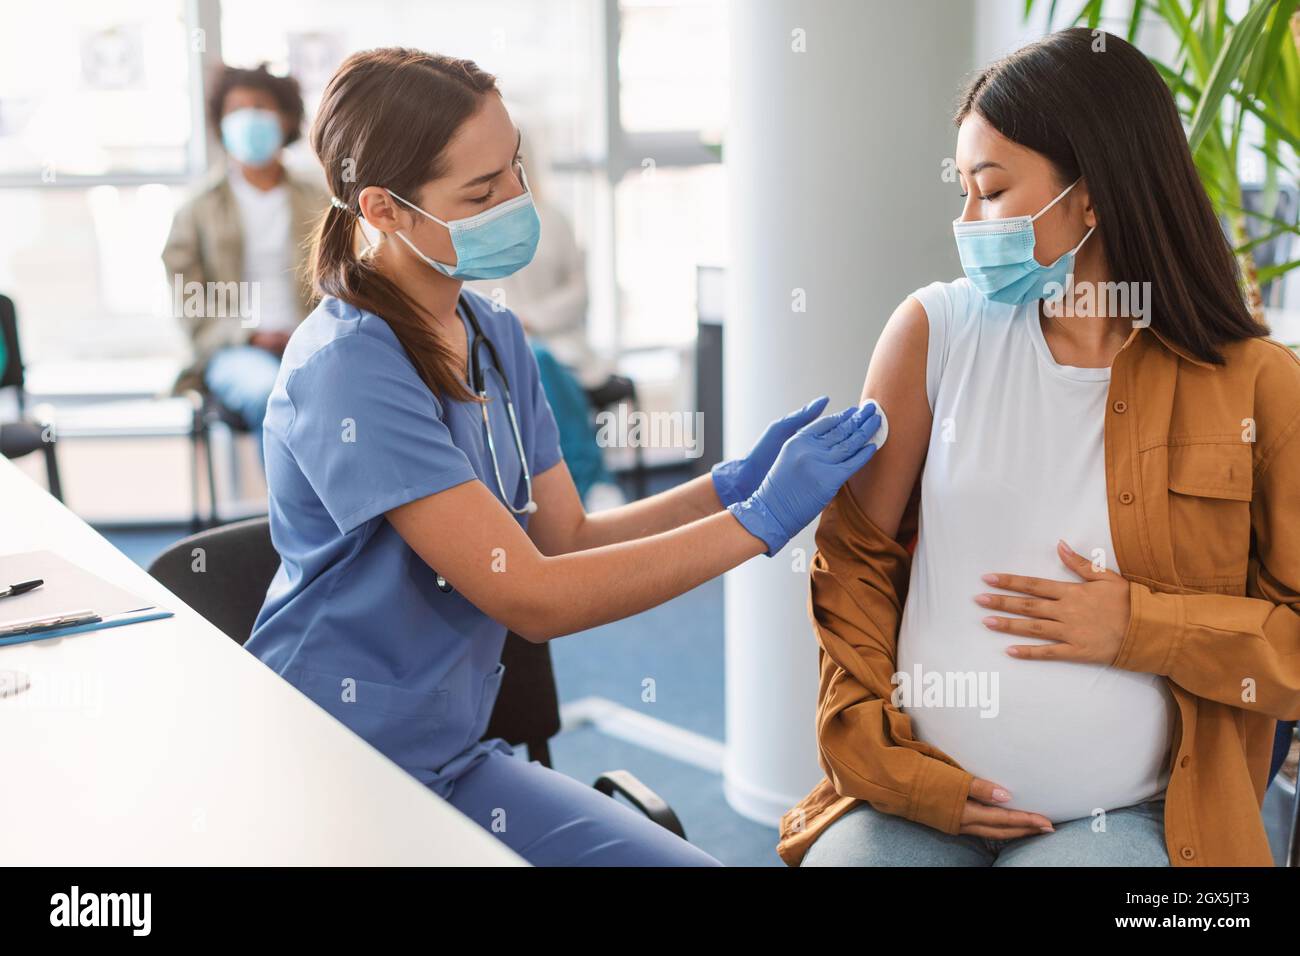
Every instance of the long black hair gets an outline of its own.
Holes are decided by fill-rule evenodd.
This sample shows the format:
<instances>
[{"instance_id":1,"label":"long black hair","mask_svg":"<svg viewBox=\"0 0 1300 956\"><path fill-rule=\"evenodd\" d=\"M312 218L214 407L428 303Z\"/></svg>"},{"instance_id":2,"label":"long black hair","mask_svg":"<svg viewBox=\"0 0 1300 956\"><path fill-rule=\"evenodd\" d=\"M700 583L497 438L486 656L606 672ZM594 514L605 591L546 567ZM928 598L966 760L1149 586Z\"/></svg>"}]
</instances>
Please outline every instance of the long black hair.
<instances>
[{"instance_id":1,"label":"long black hair","mask_svg":"<svg viewBox=\"0 0 1300 956\"><path fill-rule=\"evenodd\" d=\"M1063 187L1082 175L1098 217L1097 231L1114 282L1150 282L1151 328L1199 359L1222 365L1221 344L1270 333L1247 307L1239 266L1196 171L1173 97L1154 66L1133 46L1111 34L1076 27L1052 33L982 70L964 91L954 120L959 124L974 111L1007 138L1050 159Z\"/></svg>"}]
</instances>

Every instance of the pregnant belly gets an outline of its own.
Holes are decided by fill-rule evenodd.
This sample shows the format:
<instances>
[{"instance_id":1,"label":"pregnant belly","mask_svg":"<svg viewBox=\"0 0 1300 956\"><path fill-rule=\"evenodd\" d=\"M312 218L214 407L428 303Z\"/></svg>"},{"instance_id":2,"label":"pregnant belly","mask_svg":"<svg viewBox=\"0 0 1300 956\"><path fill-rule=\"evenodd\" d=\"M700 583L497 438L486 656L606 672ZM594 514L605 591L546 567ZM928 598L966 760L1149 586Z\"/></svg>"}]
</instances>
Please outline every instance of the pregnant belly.
<instances>
[{"instance_id":1,"label":"pregnant belly","mask_svg":"<svg viewBox=\"0 0 1300 956\"><path fill-rule=\"evenodd\" d=\"M921 632L910 627L906 609L898 656L900 704L910 718L915 736L943 751L970 773L1003 786L1013 795L1007 807L1040 813L1057 823L1137 803L1159 794L1165 787L1176 705L1161 677L1080 663L1015 660L1004 653L1011 643L1039 643L1026 638L1011 639L984 629L930 627Z\"/></svg>"}]
</instances>

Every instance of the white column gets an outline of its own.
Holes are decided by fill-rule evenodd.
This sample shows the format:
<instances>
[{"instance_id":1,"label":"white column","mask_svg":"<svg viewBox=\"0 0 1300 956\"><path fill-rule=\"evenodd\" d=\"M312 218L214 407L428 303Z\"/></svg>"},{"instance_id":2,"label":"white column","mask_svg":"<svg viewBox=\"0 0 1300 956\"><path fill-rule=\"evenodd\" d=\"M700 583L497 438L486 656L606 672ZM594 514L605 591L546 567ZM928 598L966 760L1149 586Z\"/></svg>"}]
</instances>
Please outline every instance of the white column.
<instances>
[{"instance_id":1,"label":"white column","mask_svg":"<svg viewBox=\"0 0 1300 956\"><path fill-rule=\"evenodd\" d=\"M943 179L944 161L956 148L951 108L971 64L972 30L970 5L943 0L731 0L732 113L725 151L731 185L732 253L725 334L725 430L728 456L744 454L770 420L823 393L831 395L831 411L856 403L874 343L890 313L909 293L928 282L960 275L950 224L960 213L959 185ZM818 656L807 615L807 567L813 544L811 527L774 558L760 557L731 573L726 579L726 795L735 810L770 825L820 779L814 729Z\"/></svg>"}]
</instances>

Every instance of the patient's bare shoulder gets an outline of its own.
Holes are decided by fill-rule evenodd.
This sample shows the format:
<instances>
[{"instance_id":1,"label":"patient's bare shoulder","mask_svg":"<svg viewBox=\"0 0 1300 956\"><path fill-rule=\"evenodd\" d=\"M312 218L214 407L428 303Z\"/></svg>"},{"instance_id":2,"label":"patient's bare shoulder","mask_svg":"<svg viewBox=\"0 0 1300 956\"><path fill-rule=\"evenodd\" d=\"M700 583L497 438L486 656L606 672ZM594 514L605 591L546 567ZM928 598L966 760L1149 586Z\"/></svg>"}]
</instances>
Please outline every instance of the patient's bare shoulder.
<instances>
[{"instance_id":1,"label":"patient's bare shoulder","mask_svg":"<svg viewBox=\"0 0 1300 956\"><path fill-rule=\"evenodd\" d=\"M925 375L929 334L929 322L925 309L916 298L908 296L893 312L882 331L870 360L863 391L869 391L875 388L889 389L893 398L914 402L917 397L928 408L925 386Z\"/></svg>"},{"instance_id":2,"label":"patient's bare shoulder","mask_svg":"<svg viewBox=\"0 0 1300 956\"><path fill-rule=\"evenodd\" d=\"M927 351L929 343L929 320L925 310L916 298L909 296L894 311L881 334L870 360L862 395L877 400L889 418L889 439L878 453L849 482L851 493L868 518L887 534L895 536L903 513L922 468L930 436L932 417L926 390Z\"/></svg>"}]
</instances>

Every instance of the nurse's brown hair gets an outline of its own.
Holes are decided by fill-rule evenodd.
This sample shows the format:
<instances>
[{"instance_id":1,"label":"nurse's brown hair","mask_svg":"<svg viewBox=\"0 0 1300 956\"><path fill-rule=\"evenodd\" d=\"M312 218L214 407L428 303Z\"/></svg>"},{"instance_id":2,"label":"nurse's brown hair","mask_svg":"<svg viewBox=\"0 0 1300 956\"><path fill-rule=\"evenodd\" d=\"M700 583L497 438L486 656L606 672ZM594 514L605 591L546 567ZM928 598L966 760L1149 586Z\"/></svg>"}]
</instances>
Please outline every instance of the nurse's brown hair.
<instances>
[{"instance_id":1,"label":"nurse's brown hair","mask_svg":"<svg viewBox=\"0 0 1300 956\"><path fill-rule=\"evenodd\" d=\"M462 380L451 348L435 333L430 314L377 269L361 247L358 196L363 188L379 185L399 195L415 196L426 183L444 174L443 151L464 121L480 108L484 95L499 95L495 78L471 61L403 48L384 48L354 53L340 67L327 86L310 133L310 143L322 165L330 190L346 208L330 205L321 222L314 241L312 281L317 294L330 295L382 317L393 330L425 384L437 394L459 400L477 400Z\"/></svg>"}]
</instances>

